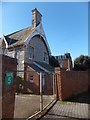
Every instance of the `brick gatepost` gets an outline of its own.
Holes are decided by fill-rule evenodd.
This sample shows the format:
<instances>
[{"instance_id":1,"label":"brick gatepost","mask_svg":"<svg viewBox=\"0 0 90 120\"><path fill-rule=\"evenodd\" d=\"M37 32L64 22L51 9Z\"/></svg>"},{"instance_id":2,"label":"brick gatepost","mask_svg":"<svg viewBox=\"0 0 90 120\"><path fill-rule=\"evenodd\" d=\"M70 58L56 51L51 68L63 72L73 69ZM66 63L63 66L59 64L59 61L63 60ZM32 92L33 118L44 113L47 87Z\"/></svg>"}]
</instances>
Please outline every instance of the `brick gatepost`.
<instances>
[{"instance_id":1,"label":"brick gatepost","mask_svg":"<svg viewBox=\"0 0 90 120\"><path fill-rule=\"evenodd\" d=\"M7 56L1 55L0 56L2 56L2 119L12 118L13 120L14 114L15 99L15 84L16 80L15 82L16 77L17 65L17 60L13 58Z\"/></svg>"}]
</instances>

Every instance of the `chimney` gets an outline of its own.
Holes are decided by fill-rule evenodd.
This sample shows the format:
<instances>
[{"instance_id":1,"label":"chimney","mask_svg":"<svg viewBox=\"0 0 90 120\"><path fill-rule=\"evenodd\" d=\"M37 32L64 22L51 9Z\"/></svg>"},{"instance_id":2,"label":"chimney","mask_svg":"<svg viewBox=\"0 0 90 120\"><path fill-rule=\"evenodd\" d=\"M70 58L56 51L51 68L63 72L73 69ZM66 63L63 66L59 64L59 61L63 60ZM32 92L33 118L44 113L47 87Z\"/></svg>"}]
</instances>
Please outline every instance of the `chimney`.
<instances>
[{"instance_id":1,"label":"chimney","mask_svg":"<svg viewBox=\"0 0 90 120\"><path fill-rule=\"evenodd\" d=\"M34 28L38 26L42 20L42 16L40 12L36 9L36 8L32 10L32 25Z\"/></svg>"}]
</instances>

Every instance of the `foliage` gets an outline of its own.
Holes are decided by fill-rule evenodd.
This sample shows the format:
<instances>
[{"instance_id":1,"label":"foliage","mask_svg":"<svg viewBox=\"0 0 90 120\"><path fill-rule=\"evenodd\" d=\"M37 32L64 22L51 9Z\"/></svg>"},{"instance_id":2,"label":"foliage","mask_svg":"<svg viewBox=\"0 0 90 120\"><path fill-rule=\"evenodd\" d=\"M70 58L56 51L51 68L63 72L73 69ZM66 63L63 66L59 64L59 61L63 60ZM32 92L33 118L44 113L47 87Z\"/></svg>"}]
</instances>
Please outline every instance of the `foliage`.
<instances>
[{"instance_id":1,"label":"foliage","mask_svg":"<svg viewBox=\"0 0 90 120\"><path fill-rule=\"evenodd\" d=\"M56 60L54 56L50 56L49 59L49 64L53 67L60 67L58 60Z\"/></svg>"},{"instance_id":2,"label":"foliage","mask_svg":"<svg viewBox=\"0 0 90 120\"><path fill-rule=\"evenodd\" d=\"M90 57L89 56L81 55L75 59L74 62L74 70L85 70L90 69Z\"/></svg>"},{"instance_id":3,"label":"foliage","mask_svg":"<svg viewBox=\"0 0 90 120\"><path fill-rule=\"evenodd\" d=\"M19 76L17 76L16 79L16 92L19 93L21 92L23 84L23 81L21 77Z\"/></svg>"}]
</instances>

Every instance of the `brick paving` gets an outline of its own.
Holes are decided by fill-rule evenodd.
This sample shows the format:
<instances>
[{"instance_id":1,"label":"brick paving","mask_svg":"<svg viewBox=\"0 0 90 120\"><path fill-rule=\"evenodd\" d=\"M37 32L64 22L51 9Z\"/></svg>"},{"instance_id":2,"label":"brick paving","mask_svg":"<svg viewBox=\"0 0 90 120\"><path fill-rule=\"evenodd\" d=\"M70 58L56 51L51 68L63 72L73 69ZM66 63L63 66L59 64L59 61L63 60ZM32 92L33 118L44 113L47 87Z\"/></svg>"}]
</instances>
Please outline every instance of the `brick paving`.
<instances>
[{"instance_id":1,"label":"brick paving","mask_svg":"<svg viewBox=\"0 0 90 120\"><path fill-rule=\"evenodd\" d=\"M52 120L56 119L56 118L58 119L75 120L79 119L88 120L90 119L90 90L89 92L85 92L76 96L75 96L71 98L67 101L58 101L51 109L42 119L41 117L41 120L49 118Z\"/></svg>"},{"instance_id":2,"label":"brick paving","mask_svg":"<svg viewBox=\"0 0 90 120\"><path fill-rule=\"evenodd\" d=\"M51 119L49 120L53 120L57 118L64 120L63 119L74 120L77 119L75 120L80 119L89 120L90 118L90 102L89 104L90 101L86 102L88 103L84 102L70 102L64 101L65 102L61 101L57 101L57 102L47 114L42 118L40 119L43 120L49 118ZM80 96L79 99L80 101L80 97L83 98ZM87 98L85 97L84 97L85 99ZM75 101L75 99L73 100ZM90 100L89 98L88 100ZM81 100L82 101L82 99Z\"/></svg>"}]
</instances>

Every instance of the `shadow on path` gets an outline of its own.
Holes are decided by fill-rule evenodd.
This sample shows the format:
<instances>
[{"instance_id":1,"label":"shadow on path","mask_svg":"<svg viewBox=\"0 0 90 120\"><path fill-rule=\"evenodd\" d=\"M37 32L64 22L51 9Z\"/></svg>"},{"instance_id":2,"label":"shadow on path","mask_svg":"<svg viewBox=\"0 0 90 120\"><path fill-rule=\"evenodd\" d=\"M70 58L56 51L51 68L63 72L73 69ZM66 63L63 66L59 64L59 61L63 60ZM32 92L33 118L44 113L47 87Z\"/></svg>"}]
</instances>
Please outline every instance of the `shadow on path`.
<instances>
[{"instance_id":1,"label":"shadow on path","mask_svg":"<svg viewBox=\"0 0 90 120\"><path fill-rule=\"evenodd\" d=\"M51 118L53 119L51 120L55 120L57 117L57 120L59 120L61 117L62 120L66 119L67 120L82 120L80 119L85 120L85 118L76 118L68 116L55 114L48 113L49 118ZM53 118L52 117L53 116L56 118ZM50 117L50 116L51 116L51 117Z\"/></svg>"},{"instance_id":2,"label":"shadow on path","mask_svg":"<svg viewBox=\"0 0 90 120\"><path fill-rule=\"evenodd\" d=\"M90 90L89 92L85 92L74 96L64 101L66 101L73 102L84 103L90 104Z\"/></svg>"}]
</instances>

